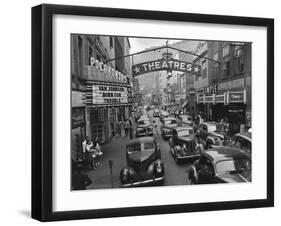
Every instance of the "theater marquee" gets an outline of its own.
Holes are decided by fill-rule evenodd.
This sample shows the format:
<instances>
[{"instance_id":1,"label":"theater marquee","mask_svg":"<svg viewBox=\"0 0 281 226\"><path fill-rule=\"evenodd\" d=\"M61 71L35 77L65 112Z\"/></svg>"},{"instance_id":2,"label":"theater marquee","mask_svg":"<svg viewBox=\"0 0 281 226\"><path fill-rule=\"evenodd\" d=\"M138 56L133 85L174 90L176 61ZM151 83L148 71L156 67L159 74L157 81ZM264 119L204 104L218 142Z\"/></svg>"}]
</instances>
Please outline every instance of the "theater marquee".
<instances>
[{"instance_id":1,"label":"theater marquee","mask_svg":"<svg viewBox=\"0 0 281 226\"><path fill-rule=\"evenodd\" d=\"M131 87L121 85L117 85L108 83L95 83L91 84L87 84L86 101L86 105L89 106L93 105L94 106L110 106L119 105L130 104L132 101L132 94Z\"/></svg>"},{"instance_id":2,"label":"theater marquee","mask_svg":"<svg viewBox=\"0 0 281 226\"><path fill-rule=\"evenodd\" d=\"M134 77L143 74L155 71L166 70L180 71L193 74L200 76L201 74L201 66L187 62L180 61L173 59L161 59L159 60L146 62L138 64L132 66L132 72Z\"/></svg>"}]
</instances>

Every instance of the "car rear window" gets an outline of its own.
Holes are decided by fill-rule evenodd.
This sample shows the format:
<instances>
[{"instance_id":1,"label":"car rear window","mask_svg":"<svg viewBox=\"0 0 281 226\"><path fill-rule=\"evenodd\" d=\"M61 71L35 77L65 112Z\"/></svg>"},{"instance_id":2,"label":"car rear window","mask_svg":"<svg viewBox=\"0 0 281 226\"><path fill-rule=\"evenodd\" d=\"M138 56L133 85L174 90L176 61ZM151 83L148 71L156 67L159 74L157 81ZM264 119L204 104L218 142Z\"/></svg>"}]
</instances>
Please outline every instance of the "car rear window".
<instances>
[{"instance_id":1,"label":"car rear window","mask_svg":"<svg viewBox=\"0 0 281 226\"><path fill-rule=\"evenodd\" d=\"M187 130L182 130L178 131L178 136L183 137L190 136L194 134L192 129L185 129Z\"/></svg>"},{"instance_id":2,"label":"car rear window","mask_svg":"<svg viewBox=\"0 0 281 226\"><path fill-rule=\"evenodd\" d=\"M141 150L141 144L139 143L135 143L137 144L134 144L127 146L127 150L128 154L131 154L136 152L140 152Z\"/></svg>"},{"instance_id":3,"label":"car rear window","mask_svg":"<svg viewBox=\"0 0 281 226\"><path fill-rule=\"evenodd\" d=\"M240 159L235 159L225 160L217 162L216 167L217 174L218 173L228 172L235 171L246 170L250 170L251 168L251 162L249 159L243 158L238 158Z\"/></svg>"},{"instance_id":4,"label":"car rear window","mask_svg":"<svg viewBox=\"0 0 281 226\"><path fill-rule=\"evenodd\" d=\"M178 122L175 120L165 120L165 124L176 124Z\"/></svg>"},{"instance_id":5,"label":"car rear window","mask_svg":"<svg viewBox=\"0 0 281 226\"><path fill-rule=\"evenodd\" d=\"M144 150L151 149L155 148L154 147L154 143L152 142L147 142L149 143L144 143Z\"/></svg>"},{"instance_id":6,"label":"car rear window","mask_svg":"<svg viewBox=\"0 0 281 226\"><path fill-rule=\"evenodd\" d=\"M138 125L145 125L149 124L149 121L147 120L140 120L139 122L138 120Z\"/></svg>"}]
</instances>

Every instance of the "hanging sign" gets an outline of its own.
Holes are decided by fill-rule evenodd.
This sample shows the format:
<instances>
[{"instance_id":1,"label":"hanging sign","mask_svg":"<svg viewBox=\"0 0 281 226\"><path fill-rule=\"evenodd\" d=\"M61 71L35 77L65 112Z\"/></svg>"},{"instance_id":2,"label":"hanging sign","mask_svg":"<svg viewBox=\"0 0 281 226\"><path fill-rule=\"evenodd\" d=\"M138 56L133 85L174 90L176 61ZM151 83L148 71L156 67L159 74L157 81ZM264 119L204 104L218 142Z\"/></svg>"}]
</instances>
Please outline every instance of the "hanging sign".
<instances>
[{"instance_id":1,"label":"hanging sign","mask_svg":"<svg viewBox=\"0 0 281 226\"><path fill-rule=\"evenodd\" d=\"M122 86L106 83L97 83L91 84L90 82L87 86L86 99L86 105L89 106L110 106L126 104L130 104L132 101L132 92L131 87L126 86Z\"/></svg>"},{"instance_id":2,"label":"hanging sign","mask_svg":"<svg viewBox=\"0 0 281 226\"><path fill-rule=\"evenodd\" d=\"M171 71L169 70L177 71L181 71L183 72L195 74L195 75L200 76L201 74L201 66L187 62L180 61L173 59L169 58L171 59L160 59L155 61L151 61L138 64L132 66L132 71L133 77L143 74L155 71L166 70Z\"/></svg>"}]
</instances>

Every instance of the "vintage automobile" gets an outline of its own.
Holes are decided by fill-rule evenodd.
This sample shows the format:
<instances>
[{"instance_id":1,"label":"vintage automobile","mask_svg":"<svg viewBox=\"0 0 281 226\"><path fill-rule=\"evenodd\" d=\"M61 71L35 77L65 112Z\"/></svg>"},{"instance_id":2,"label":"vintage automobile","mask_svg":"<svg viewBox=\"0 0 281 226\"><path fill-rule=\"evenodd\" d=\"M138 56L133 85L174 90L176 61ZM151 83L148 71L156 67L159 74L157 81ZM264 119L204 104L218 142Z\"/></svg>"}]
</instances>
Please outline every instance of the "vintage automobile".
<instances>
[{"instance_id":1,"label":"vintage automobile","mask_svg":"<svg viewBox=\"0 0 281 226\"><path fill-rule=\"evenodd\" d=\"M163 110L160 112L160 116L159 117L161 122L163 122L165 118L169 117L170 113L169 115L169 112Z\"/></svg>"},{"instance_id":2,"label":"vintage automobile","mask_svg":"<svg viewBox=\"0 0 281 226\"><path fill-rule=\"evenodd\" d=\"M156 108L153 110L153 117L159 117L160 115L160 110Z\"/></svg>"},{"instance_id":3,"label":"vintage automobile","mask_svg":"<svg viewBox=\"0 0 281 226\"><path fill-rule=\"evenodd\" d=\"M182 121L180 122L184 125L191 125L191 127L194 123L192 117L188 115L179 115L178 118Z\"/></svg>"},{"instance_id":4,"label":"vintage automobile","mask_svg":"<svg viewBox=\"0 0 281 226\"><path fill-rule=\"evenodd\" d=\"M205 122L198 125L196 133L201 143L204 145L205 149L210 149L208 148L223 146L226 140L226 134L222 127L221 123L213 122Z\"/></svg>"},{"instance_id":5,"label":"vintage automobile","mask_svg":"<svg viewBox=\"0 0 281 226\"><path fill-rule=\"evenodd\" d=\"M200 158L192 165L187 169L187 173L188 181L192 184L202 184L225 183L251 182L251 158L248 153L240 149L224 146L226 147L220 147L214 148L207 150L202 153Z\"/></svg>"},{"instance_id":6,"label":"vintage automobile","mask_svg":"<svg viewBox=\"0 0 281 226\"><path fill-rule=\"evenodd\" d=\"M189 126L181 126L173 128L172 132L172 136L169 141L170 149L170 151L174 158L177 164L184 161L195 160L200 157L201 152L197 149L195 141L195 136L193 127Z\"/></svg>"},{"instance_id":7,"label":"vintage automobile","mask_svg":"<svg viewBox=\"0 0 281 226\"><path fill-rule=\"evenodd\" d=\"M153 125L151 125L150 120L147 118L142 118L137 121L136 137L145 136L152 136L153 134Z\"/></svg>"},{"instance_id":8,"label":"vintage automobile","mask_svg":"<svg viewBox=\"0 0 281 226\"><path fill-rule=\"evenodd\" d=\"M165 139L172 137L172 131L174 127L178 126L177 120L174 118L170 117L163 119L163 124L161 126L161 130L160 128L162 136Z\"/></svg>"},{"instance_id":9,"label":"vintage automobile","mask_svg":"<svg viewBox=\"0 0 281 226\"><path fill-rule=\"evenodd\" d=\"M129 142L126 147L126 154L127 166L121 170L120 174L121 186L124 187L142 186L147 185L159 185L163 184L164 180L164 165L161 159L161 153L159 145L153 137L140 137L142 138L137 138Z\"/></svg>"},{"instance_id":10,"label":"vintage automobile","mask_svg":"<svg viewBox=\"0 0 281 226\"><path fill-rule=\"evenodd\" d=\"M231 140L230 145L231 147L235 147L243 150L247 152L251 155L252 144L251 133L247 132L242 132L244 133L238 133L233 136Z\"/></svg>"}]
</instances>

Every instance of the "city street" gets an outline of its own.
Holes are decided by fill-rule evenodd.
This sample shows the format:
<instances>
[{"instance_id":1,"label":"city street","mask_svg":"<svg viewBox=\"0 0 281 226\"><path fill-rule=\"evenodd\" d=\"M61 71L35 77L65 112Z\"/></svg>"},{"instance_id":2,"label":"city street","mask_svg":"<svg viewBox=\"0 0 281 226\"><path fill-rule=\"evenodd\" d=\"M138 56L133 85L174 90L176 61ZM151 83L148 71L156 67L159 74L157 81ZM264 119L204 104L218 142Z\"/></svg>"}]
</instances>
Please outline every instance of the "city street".
<instances>
[{"instance_id":1,"label":"city street","mask_svg":"<svg viewBox=\"0 0 281 226\"><path fill-rule=\"evenodd\" d=\"M229 41L152 39L120 36L105 36L86 34L73 34L71 38L72 52L71 62L72 88L72 129L71 136L72 176L71 186L73 190L115 188L135 186L203 184L233 182L251 182L251 154L252 150L251 105L252 94L251 59L251 42L233 42ZM200 161L194 167L190 167L198 157ZM170 139L171 150L168 139L163 139L162 135ZM144 137L141 139L133 139L137 137Z\"/></svg>"},{"instance_id":2,"label":"city street","mask_svg":"<svg viewBox=\"0 0 281 226\"><path fill-rule=\"evenodd\" d=\"M101 147L104 153L102 160L102 164L99 168L95 170L87 171L88 175L92 181L92 184L87 187L87 189L112 188L111 179L110 173L109 160L113 161L112 173L113 185L114 188L119 188L121 185L119 176L122 168L126 166L125 149L126 151L126 143L130 140L129 137L125 137L124 130L121 137L116 136L108 143ZM186 170L190 163L177 164L171 155L168 140L164 140L161 135L155 139L160 144L161 156L165 169L165 178L164 185L181 185L188 184ZM151 123L155 120L156 121L158 130L160 130L161 123L158 118L153 118L151 110L148 113Z\"/></svg>"}]
</instances>

